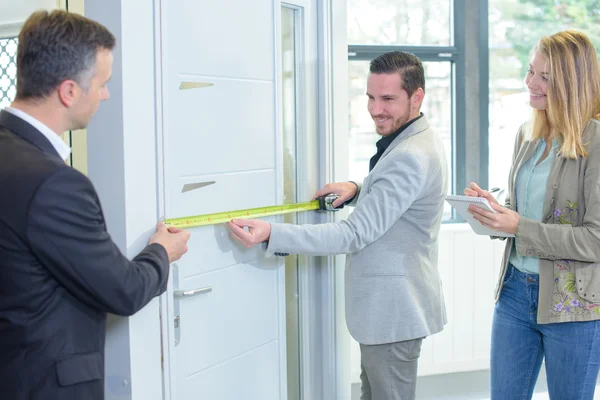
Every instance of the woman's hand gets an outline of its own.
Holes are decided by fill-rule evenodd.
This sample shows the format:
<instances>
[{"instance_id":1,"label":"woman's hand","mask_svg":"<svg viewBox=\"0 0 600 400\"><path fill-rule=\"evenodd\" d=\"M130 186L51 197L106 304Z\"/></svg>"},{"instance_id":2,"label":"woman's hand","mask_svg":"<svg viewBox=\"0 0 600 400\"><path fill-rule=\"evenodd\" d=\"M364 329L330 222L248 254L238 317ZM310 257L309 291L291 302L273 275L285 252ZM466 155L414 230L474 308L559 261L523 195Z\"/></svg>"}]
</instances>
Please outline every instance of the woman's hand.
<instances>
[{"instance_id":1,"label":"woman's hand","mask_svg":"<svg viewBox=\"0 0 600 400\"><path fill-rule=\"evenodd\" d=\"M473 216L477 220L486 227L495 230L516 235L520 218L520 215L516 212L505 207L499 205L496 201L492 202L490 200L490 204L496 213L491 212L474 205L469 205L468 210Z\"/></svg>"},{"instance_id":2,"label":"woman's hand","mask_svg":"<svg viewBox=\"0 0 600 400\"><path fill-rule=\"evenodd\" d=\"M467 196L474 197L484 197L491 204L496 203L494 204L498 204L498 203L495 197L489 192L480 188L476 183L472 182L469 184L469 188L465 188L463 193Z\"/></svg>"}]
</instances>

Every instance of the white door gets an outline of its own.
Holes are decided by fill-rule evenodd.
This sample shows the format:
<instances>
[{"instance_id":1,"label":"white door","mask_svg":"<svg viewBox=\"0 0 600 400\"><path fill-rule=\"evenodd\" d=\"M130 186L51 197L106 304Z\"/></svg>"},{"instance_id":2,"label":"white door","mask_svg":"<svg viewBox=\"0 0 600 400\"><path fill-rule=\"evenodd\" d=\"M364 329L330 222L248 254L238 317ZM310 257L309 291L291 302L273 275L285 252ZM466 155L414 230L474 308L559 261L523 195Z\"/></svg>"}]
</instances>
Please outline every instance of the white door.
<instances>
[{"instance_id":1,"label":"white door","mask_svg":"<svg viewBox=\"0 0 600 400\"><path fill-rule=\"evenodd\" d=\"M209 2L171 0L162 2L162 63L164 203L165 213L169 218L278 204L281 199L281 185L278 180L278 145L276 112L275 21L276 10L273 0L225 0ZM286 391L285 326L285 287L283 258L266 259L261 248L248 250L232 241L224 225L193 228L188 253L174 268L168 295L168 336L163 344L168 348L168 398L180 400L284 399ZM190 297L176 298L173 290L205 289Z\"/></svg>"},{"instance_id":2,"label":"white door","mask_svg":"<svg viewBox=\"0 0 600 400\"><path fill-rule=\"evenodd\" d=\"M164 211L168 218L308 200L318 188L317 59L316 0L304 0L282 3L276 0L203 2L178 0L161 3L161 36L163 163ZM262 248L246 250L231 240L227 229L221 225L193 229L188 254L175 265L167 294L169 314L165 342L166 399L254 400L315 398L310 390L318 391L309 375L312 351L310 339L321 326L307 323L315 315L306 312L311 293L308 272L316 262L309 257L265 258ZM314 223L319 219L313 212L284 218L289 223ZM192 296L178 297L176 290L197 290Z\"/></svg>"}]
</instances>

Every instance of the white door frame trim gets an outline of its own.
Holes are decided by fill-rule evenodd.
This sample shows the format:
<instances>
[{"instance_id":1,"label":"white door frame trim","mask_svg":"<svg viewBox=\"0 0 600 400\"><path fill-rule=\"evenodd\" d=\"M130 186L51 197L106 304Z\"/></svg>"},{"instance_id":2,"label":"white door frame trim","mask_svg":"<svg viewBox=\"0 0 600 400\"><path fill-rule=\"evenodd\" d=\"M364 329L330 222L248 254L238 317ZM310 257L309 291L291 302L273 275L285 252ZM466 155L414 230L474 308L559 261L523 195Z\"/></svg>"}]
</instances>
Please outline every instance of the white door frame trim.
<instances>
[{"instance_id":1,"label":"white door frame trim","mask_svg":"<svg viewBox=\"0 0 600 400\"><path fill-rule=\"evenodd\" d=\"M320 108L322 112L320 120L320 160L322 184L347 180L348 158L348 80L346 14L346 0L318 0L320 80ZM350 399L350 338L345 322L344 299L344 275L345 255L325 258L320 279L321 286L322 334L322 351L323 379L321 391L323 399ZM329 214L327 222L334 222L347 218L347 211L343 210L334 214Z\"/></svg>"},{"instance_id":2,"label":"white door frame trim","mask_svg":"<svg viewBox=\"0 0 600 400\"><path fill-rule=\"evenodd\" d=\"M350 338L345 324L344 303L344 270L345 256L321 257L312 265L299 269L300 304L301 376L301 390L303 399L325 400L350 398ZM316 96L318 100L318 113L317 117L318 135L317 145L319 152L317 162L320 187L330 182L347 180L348 159L347 122L348 109L347 92L348 88L346 24L346 0L287 0L281 2L278 7L287 6L300 9L304 14L317 17L312 26L304 27L305 39L317 41L317 57L313 71L316 75ZM334 222L345 218L348 212L342 211L321 216L320 222ZM305 57L310 49L309 43L301 43ZM306 106L306 96L300 103L301 107ZM307 35L311 28L314 35ZM304 111L311 113L307 106Z\"/></svg>"},{"instance_id":3,"label":"white door frame trim","mask_svg":"<svg viewBox=\"0 0 600 400\"><path fill-rule=\"evenodd\" d=\"M156 87L155 91L156 113L157 183L157 196L158 214L164 216L166 212L166 201L164 167L164 134L165 130L163 117L164 113L163 88L164 83L163 68L163 41L165 30L162 15L166 0L157 0L153 1L154 8L155 76ZM171 377L173 375L171 359L171 355L174 348L173 344L174 336L171 321L169 321L173 305L169 298L169 293L172 293L172 279L170 278L166 290L160 297L159 302L161 334L162 374L162 400L169 400L175 398Z\"/></svg>"}]
</instances>

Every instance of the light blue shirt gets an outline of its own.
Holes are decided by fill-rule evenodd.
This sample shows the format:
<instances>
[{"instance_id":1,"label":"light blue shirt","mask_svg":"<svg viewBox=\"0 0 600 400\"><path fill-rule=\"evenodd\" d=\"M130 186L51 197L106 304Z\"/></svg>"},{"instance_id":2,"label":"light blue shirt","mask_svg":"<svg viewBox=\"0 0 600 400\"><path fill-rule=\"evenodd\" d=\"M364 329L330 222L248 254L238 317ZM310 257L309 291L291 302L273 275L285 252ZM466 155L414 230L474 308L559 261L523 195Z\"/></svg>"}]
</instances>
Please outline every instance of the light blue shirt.
<instances>
[{"instance_id":1,"label":"light blue shirt","mask_svg":"<svg viewBox=\"0 0 600 400\"><path fill-rule=\"evenodd\" d=\"M537 165L538 161L545 151L546 145L545 140L540 140L540 142L531 158L521 167L517 175L516 184L516 193L517 211L521 217L537 220L541 222L543 212L545 193L546 195L546 185L555 153L558 147L558 141L554 140L549 154L542 162ZM516 242L520 239L516 236L510 258L510 263L524 273L539 274L539 259L535 257L522 256L517 253L516 248Z\"/></svg>"}]
</instances>

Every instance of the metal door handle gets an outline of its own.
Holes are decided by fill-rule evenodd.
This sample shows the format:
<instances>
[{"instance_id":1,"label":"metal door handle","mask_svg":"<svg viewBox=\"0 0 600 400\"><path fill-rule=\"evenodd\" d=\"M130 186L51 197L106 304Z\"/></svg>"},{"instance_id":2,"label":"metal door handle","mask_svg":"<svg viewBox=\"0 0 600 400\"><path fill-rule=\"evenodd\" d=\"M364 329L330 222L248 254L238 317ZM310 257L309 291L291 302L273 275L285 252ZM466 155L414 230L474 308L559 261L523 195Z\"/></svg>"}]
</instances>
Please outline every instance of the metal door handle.
<instances>
[{"instance_id":1,"label":"metal door handle","mask_svg":"<svg viewBox=\"0 0 600 400\"><path fill-rule=\"evenodd\" d=\"M174 297L177 298L181 298L190 297L201 294L212 292L212 287L205 287L196 289L188 290L175 290L174 293Z\"/></svg>"}]
</instances>

